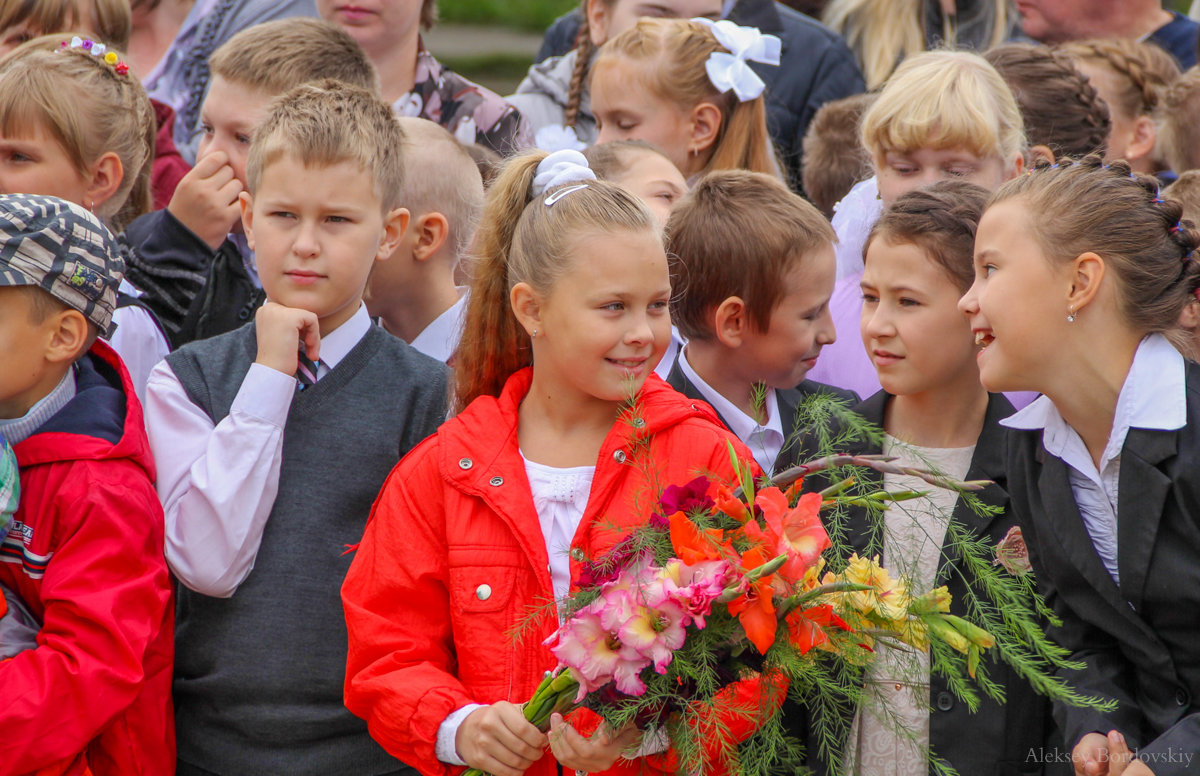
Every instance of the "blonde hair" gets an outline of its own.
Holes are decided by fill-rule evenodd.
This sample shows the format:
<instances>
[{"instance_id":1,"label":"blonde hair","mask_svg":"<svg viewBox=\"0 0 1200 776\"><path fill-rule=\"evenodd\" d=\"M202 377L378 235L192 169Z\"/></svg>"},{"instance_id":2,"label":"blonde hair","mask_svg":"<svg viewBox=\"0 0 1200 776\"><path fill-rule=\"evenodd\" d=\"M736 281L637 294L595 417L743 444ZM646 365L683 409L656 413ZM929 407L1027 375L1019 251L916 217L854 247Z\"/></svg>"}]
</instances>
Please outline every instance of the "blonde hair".
<instances>
[{"instance_id":1,"label":"blonde hair","mask_svg":"<svg viewBox=\"0 0 1200 776\"><path fill-rule=\"evenodd\" d=\"M115 233L122 231L133 219L151 210L151 174L157 125L152 105L139 81L131 73L120 75L112 65L80 49L46 48L64 37L60 35L34 39L10 55L0 67L0 132L7 136L20 136L39 126L60 145L81 176L105 153L114 152L120 160L124 172L119 186L107 201L95 204L95 211Z\"/></svg>"},{"instance_id":2,"label":"blonde hair","mask_svg":"<svg viewBox=\"0 0 1200 776\"><path fill-rule=\"evenodd\" d=\"M622 57L642 63L641 82L656 96L687 111L704 101L714 104L721 112L721 124L708 161L702 172L726 169L743 169L783 177L767 126L764 95L742 103L733 92L718 93L708 77L706 66L709 56L716 52L726 52L708 27L697 22L681 19L643 18L631 29L608 41L600 50L592 67L593 76L598 70Z\"/></svg>"},{"instance_id":3,"label":"blonde hair","mask_svg":"<svg viewBox=\"0 0 1200 776\"><path fill-rule=\"evenodd\" d=\"M256 192L265 168L283 156L298 158L305 166L324 167L343 162L354 162L371 176L384 213L398 207L403 178L402 147L406 138L391 108L378 97L364 89L331 78L298 86L274 101L270 113L255 132L247 160L247 187L252 196Z\"/></svg>"},{"instance_id":4,"label":"blonde hair","mask_svg":"<svg viewBox=\"0 0 1200 776\"><path fill-rule=\"evenodd\" d=\"M532 363L531 341L512 310L509 296L516 283L528 283L540 294L546 294L571 265L573 243L581 234L647 230L659 234L656 220L641 201L616 185L602 181L591 181L546 206L546 197L561 187L533 196L530 188L545 151L532 151L509 160L490 190L473 249L474 274L462 339L455 358L457 407L460 411L478 396L498 396L509 376Z\"/></svg>"},{"instance_id":5,"label":"blonde hair","mask_svg":"<svg viewBox=\"0 0 1200 776\"><path fill-rule=\"evenodd\" d=\"M399 199L400 205L408 209L414 218L432 212L443 213L449 225L449 243L456 261L465 254L479 222L484 202L483 180L476 162L450 132L436 123L422 118L403 117L398 120L405 135L405 147L403 152L404 176Z\"/></svg>"},{"instance_id":6,"label":"blonde hair","mask_svg":"<svg viewBox=\"0 0 1200 776\"><path fill-rule=\"evenodd\" d=\"M90 29L100 41L111 47L122 50L128 47L132 24L131 6L128 0L0 0L0 32L21 24L26 24L40 35L71 31L80 33Z\"/></svg>"},{"instance_id":7,"label":"blonde hair","mask_svg":"<svg viewBox=\"0 0 1200 776\"><path fill-rule=\"evenodd\" d=\"M992 65L979 55L963 51L938 50L918 54L904 61L896 70L862 120L861 141L878 166L888 151L910 152L922 148L944 149L966 148L980 157L999 157L1007 162L1021 154L1026 147L1021 113L1011 90Z\"/></svg>"},{"instance_id":8,"label":"blonde hair","mask_svg":"<svg viewBox=\"0 0 1200 776\"><path fill-rule=\"evenodd\" d=\"M825 8L821 18L825 24L843 36L856 55L862 67L868 90L874 90L884 83L903 60L926 49L924 18L926 0L832 0ZM988 48L1002 43L1006 37L1009 25L1009 0L999 0L996 4L996 15ZM951 47L957 43L957 30L952 15L943 15L943 38Z\"/></svg>"},{"instance_id":9,"label":"blonde hair","mask_svg":"<svg viewBox=\"0 0 1200 776\"><path fill-rule=\"evenodd\" d=\"M255 25L239 32L215 50L209 60L209 67L212 74L273 96L282 94L302 84L326 78L335 79L378 94L379 86L375 69L357 42L340 26L313 18L293 17Z\"/></svg>"},{"instance_id":10,"label":"blonde hair","mask_svg":"<svg viewBox=\"0 0 1200 776\"><path fill-rule=\"evenodd\" d=\"M1180 173L1200 167L1200 69L1193 67L1184 73L1167 88L1155 114L1158 131L1156 150L1171 170Z\"/></svg>"}]
</instances>

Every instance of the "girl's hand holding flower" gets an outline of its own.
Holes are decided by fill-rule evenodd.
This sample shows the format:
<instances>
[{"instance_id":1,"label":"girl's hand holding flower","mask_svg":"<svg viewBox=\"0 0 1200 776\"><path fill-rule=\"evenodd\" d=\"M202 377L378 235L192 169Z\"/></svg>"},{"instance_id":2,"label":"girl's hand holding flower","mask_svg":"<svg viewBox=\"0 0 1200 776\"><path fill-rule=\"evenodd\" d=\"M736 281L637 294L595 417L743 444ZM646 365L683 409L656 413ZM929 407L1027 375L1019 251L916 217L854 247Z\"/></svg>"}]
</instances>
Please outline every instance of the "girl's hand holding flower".
<instances>
[{"instance_id":1,"label":"girl's hand holding flower","mask_svg":"<svg viewBox=\"0 0 1200 776\"><path fill-rule=\"evenodd\" d=\"M476 710L464 719L456 734L455 745L460 757L469 766L497 776L520 776L534 763L542 757L548 742L545 735L525 719L521 707L507 702L499 702Z\"/></svg>"},{"instance_id":2,"label":"girl's hand holding flower","mask_svg":"<svg viewBox=\"0 0 1200 776\"><path fill-rule=\"evenodd\" d=\"M552 714L549 737L550 747L555 758L563 767L586 773L605 771L612 767L623 752L631 751L637 747L642 734L632 722L616 733L603 723L591 738L586 738L565 721L562 714Z\"/></svg>"}]
</instances>

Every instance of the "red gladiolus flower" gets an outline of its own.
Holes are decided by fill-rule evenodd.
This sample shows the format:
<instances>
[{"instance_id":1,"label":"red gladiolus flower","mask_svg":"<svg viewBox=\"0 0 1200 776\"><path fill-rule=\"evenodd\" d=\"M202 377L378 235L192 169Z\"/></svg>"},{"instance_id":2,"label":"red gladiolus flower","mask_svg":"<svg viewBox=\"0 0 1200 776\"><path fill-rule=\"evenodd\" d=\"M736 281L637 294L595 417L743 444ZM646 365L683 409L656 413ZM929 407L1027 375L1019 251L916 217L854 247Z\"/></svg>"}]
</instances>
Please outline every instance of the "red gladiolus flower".
<instances>
[{"instance_id":1,"label":"red gladiolus flower","mask_svg":"<svg viewBox=\"0 0 1200 776\"><path fill-rule=\"evenodd\" d=\"M728 545L722 545L721 540L722 532L716 529L700 530L690 518L682 512L676 512L669 517L671 542L676 556L686 565L693 565L702 561L719 560L723 558L722 548L732 552Z\"/></svg>"},{"instance_id":2,"label":"red gladiolus flower","mask_svg":"<svg viewBox=\"0 0 1200 776\"><path fill-rule=\"evenodd\" d=\"M779 489L774 487L761 490L756 496L755 505L762 511L767 528L764 532L753 520L745 525L745 533L747 538L762 545L772 557L787 553L789 559L779 571L781 577L793 583L803 578L805 571L817 562L822 552L832 545L818 514L822 504L821 495L814 493L804 494L794 508L789 508L787 499Z\"/></svg>"},{"instance_id":3,"label":"red gladiolus flower","mask_svg":"<svg viewBox=\"0 0 1200 776\"><path fill-rule=\"evenodd\" d=\"M795 611L787 616L786 623L793 643L803 654L807 654L812 648L820 646L829 642L829 638L825 631L828 627L837 627L848 632L851 628L839 617L835 614L831 605L825 604L800 611Z\"/></svg>"},{"instance_id":4,"label":"red gladiolus flower","mask_svg":"<svg viewBox=\"0 0 1200 776\"><path fill-rule=\"evenodd\" d=\"M777 628L777 620L773 597L772 583L773 575L767 575L759 579L748 583L748 588L740 597L729 602L727 606L730 613L736 615L748 638L761 653L765 653L774 642ZM753 547L742 556L742 564L748 571L765 564L768 559L760 547Z\"/></svg>"}]
</instances>

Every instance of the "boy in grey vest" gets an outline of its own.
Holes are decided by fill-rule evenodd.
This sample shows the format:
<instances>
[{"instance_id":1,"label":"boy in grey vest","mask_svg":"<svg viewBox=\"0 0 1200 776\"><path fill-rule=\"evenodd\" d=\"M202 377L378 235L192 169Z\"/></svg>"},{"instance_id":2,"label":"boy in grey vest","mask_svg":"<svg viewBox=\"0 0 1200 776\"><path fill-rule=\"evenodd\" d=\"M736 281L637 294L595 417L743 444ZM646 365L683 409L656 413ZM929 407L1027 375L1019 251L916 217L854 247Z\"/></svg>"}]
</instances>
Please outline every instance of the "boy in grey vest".
<instances>
[{"instance_id":1,"label":"boy in grey vest","mask_svg":"<svg viewBox=\"0 0 1200 776\"><path fill-rule=\"evenodd\" d=\"M327 80L299 87L280 98L254 136L247 167L248 192L241 194L242 217L268 301L244 328L179 349L154 369L148 384L147 419L152 448L159 462L158 490L167 516L167 561L180 582L175 683L179 774L357 774L375 776L409 771L370 739L364 723L346 711L341 698L347 643L339 590L350 561L344 550L360 539L372 502L393 464L445 418L446 369L371 323L361 298L371 267L392 254L410 217L399 203L403 133L387 105L363 89Z\"/></svg>"}]
</instances>

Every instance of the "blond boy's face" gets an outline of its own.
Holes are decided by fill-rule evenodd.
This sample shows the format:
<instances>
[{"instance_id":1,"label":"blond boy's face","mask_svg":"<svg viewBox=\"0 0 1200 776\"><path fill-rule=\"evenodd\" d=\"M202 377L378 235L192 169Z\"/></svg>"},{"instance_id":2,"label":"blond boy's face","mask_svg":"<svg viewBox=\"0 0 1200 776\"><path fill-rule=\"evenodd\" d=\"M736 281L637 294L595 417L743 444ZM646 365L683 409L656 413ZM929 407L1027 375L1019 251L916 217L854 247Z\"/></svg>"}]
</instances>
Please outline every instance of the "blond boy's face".
<instances>
[{"instance_id":1,"label":"blond boy's face","mask_svg":"<svg viewBox=\"0 0 1200 776\"><path fill-rule=\"evenodd\" d=\"M373 176L354 162L344 161L327 166L307 167L294 155L286 154L264 166L256 194L242 193L243 225L255 254L260 279L269 299L284 306L307 310L317 314L322 332L330 331L349 319L358 308L372 266L392 254L406 227L409 213L401 208L385 214L375 189Z\"/></svg>"},{"instance_id":2,"label":"blond boy's face","mask_svg":"<svg viewBox=\"0 0 1200 776\"><path fill-rule=\"evenodd\" d=\"M197 153L198 158L220 151L225 153L236 178L246 188L246 163L254 130L267 117L273 96L263 91L235 81L228 80L219 75L213 75L201 112L200 122L201 136Z\"/></svg>"},{"instance_id":3,"label":"blond boy's face","mask_svg":"<svg viewBox=\"0 0 1200 776\"><path fill-rule=\"evenodd\" d=\"M883 205L887 207L904 193L930 185L941 180L959 179L973 183L991 191L1012 176L1004 161L998 156L980 157L967 148L939 149L922 148L911 151L887 151L881 161L876 161L877 182Z\"/></svg>"},{"instance_id":4,"label":"blond boy's face","mask_svg":"<svg viewBox=\"0 0 1200 776\"><path fill-rule=\"evenodd\" d=\"M32 301L23 289L6 286L0 288L0 363L3 367L0 371L0 419L20 418L50 390L46 386L49 367L46 359L47 327L36 321L32 311Z\"/></svg>"}]
</instances>

